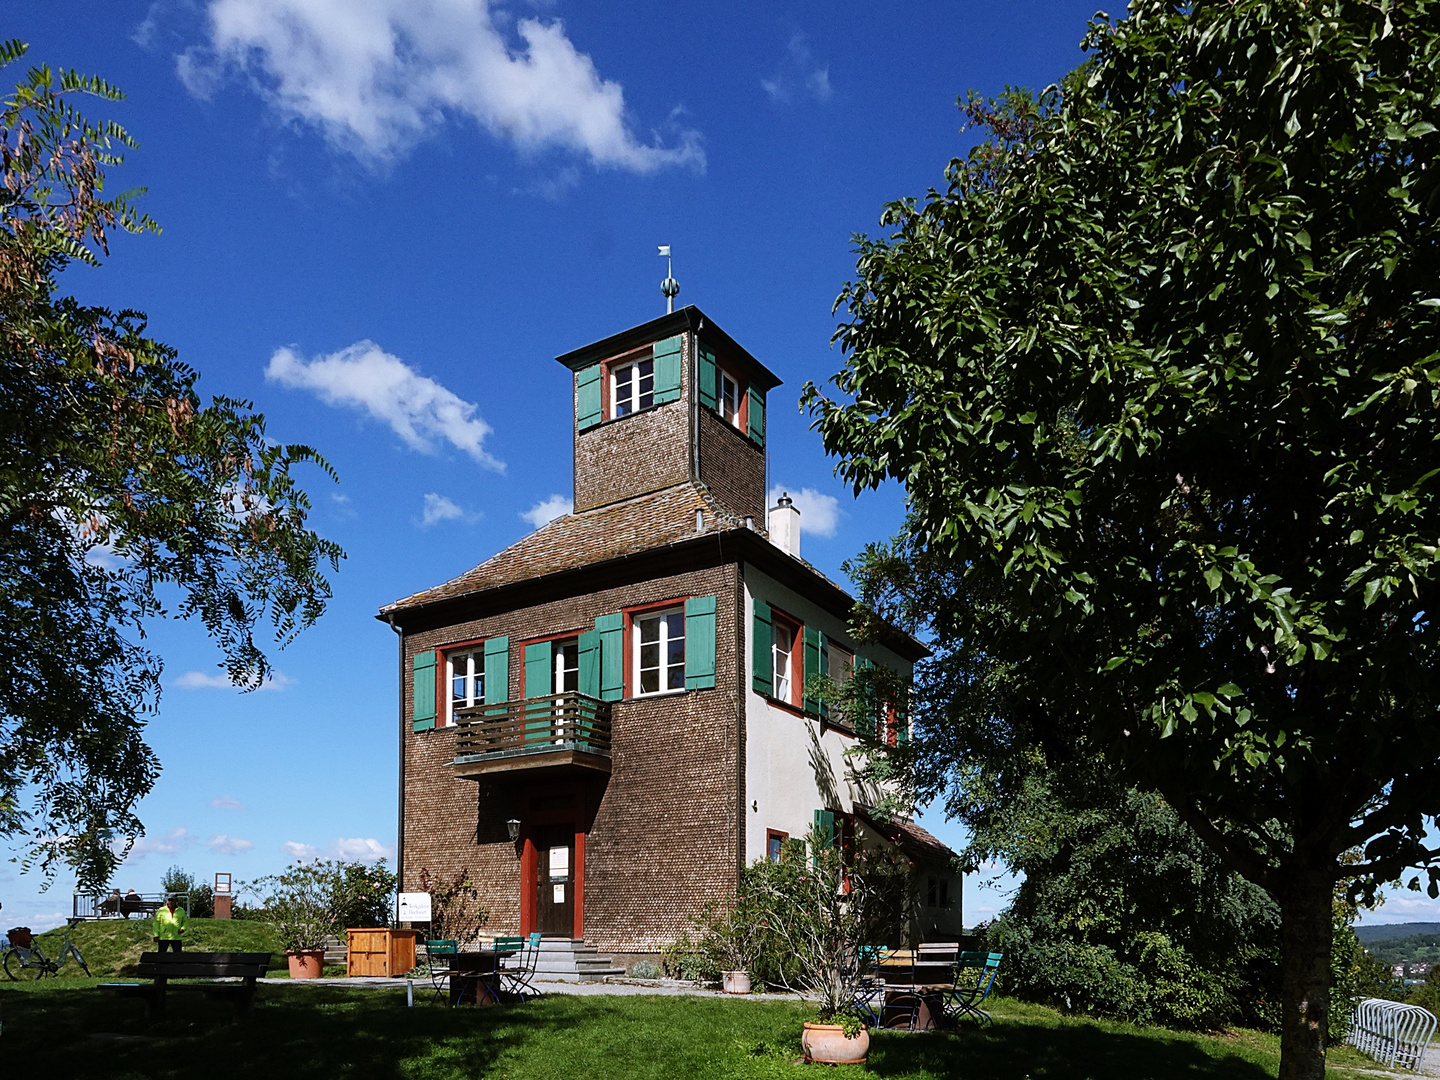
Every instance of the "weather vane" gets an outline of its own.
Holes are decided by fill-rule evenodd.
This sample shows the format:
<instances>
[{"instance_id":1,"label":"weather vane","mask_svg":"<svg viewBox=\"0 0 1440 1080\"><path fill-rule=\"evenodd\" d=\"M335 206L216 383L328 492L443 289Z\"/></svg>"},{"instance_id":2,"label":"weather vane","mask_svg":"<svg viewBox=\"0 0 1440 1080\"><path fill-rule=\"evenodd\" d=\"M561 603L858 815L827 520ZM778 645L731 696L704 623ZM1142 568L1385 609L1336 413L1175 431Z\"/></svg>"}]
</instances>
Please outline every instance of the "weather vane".
<instances>
[{"instance_id":1,"label":"weather vane","mask_svg":"<svg viewBox=\"0 0 1440 1080\"><path fill-rule=\"evenodd\" d=\"M667 259L667 276L662 282L660 287L663 294L666 298L667 306L667 314L673 313L674 298L680 292L680 286L673 276L673 261L671 257L671 245L658 245L658 255Z\"/></svg>"}]
</instances>

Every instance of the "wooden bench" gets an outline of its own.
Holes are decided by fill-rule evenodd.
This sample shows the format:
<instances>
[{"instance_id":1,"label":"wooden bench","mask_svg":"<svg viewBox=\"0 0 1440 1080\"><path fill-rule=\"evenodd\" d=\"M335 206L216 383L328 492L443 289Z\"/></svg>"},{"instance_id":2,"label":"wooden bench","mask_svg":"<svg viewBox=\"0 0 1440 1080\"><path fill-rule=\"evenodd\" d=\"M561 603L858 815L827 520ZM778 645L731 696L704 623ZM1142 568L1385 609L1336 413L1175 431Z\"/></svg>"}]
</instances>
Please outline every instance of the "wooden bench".
<instances>
[{"instance_id":1,"label":"wooden bench","mask_svg":"<svg viewBox=\"0 0 1440 1080\"><path fill-rule=\"evenodd\" d=\"M256 990L256 980L266 974L272 953L202 953L148 952L141 955L138 976L152 980L151 984L135 983L102 983L99 988L123 996L144 998L151 1019L163 1016L166 990L199 991L210 997L224 997L234 1001L239 1016L247 1012ZM170 979L195 979L207 982L170 984ZM238 983L220 981L238 979Z\"/></svg>"}]
</instances>

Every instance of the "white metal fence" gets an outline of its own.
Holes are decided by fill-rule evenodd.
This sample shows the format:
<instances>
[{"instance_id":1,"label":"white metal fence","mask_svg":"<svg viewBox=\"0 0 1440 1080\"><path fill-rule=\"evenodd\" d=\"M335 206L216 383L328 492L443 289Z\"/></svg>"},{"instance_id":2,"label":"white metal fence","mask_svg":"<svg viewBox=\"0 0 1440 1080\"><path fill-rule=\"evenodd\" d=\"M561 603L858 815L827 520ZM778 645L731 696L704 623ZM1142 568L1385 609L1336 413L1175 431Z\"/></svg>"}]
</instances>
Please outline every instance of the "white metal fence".
<instances>
[{"instance_id":1,"label":"white metal fence","mask_svg":"<svg viewBox=\"0 0 1440 1080\"><path fill-rule=\"evenodd\" d=\"M1430 1040L1436 1030L1437 1018L1426 1009L1384 999L1366 998L1358 1002L1351 1019L1348 1042L1385 1065L1397 1066L1419 1072Z\"/></svg>"}]
</instances>

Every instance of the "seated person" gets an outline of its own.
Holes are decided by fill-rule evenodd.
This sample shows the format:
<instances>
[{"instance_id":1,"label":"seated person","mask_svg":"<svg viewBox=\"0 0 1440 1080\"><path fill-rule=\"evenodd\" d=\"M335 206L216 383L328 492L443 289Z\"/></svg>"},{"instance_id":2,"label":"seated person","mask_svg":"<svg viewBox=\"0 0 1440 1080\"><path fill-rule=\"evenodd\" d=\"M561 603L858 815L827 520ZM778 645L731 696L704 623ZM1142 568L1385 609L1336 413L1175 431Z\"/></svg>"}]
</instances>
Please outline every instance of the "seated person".
<instances>
[{"instance_id":1,"label":"seated person","mask_svg":"<svg viewBox=\"0 0 1440 1080\"><path fill-rule=\"evenodd\" d=\"M143 899L131 888L122 900L120 906L121 913L128 919L131 913L142 913L145 907Z\"/></svg>"},{"instance_id":2,"label":"seated person","mask_svg":"<svg viewBox=\"0 0 1440 1080\"><path fill-rule=\"evenodd\" d=\"M114 888L100 905L99 910L101 914L115 915L119 914L122 902L121 895L118 888Z\"/></svg>"}]
</instances>

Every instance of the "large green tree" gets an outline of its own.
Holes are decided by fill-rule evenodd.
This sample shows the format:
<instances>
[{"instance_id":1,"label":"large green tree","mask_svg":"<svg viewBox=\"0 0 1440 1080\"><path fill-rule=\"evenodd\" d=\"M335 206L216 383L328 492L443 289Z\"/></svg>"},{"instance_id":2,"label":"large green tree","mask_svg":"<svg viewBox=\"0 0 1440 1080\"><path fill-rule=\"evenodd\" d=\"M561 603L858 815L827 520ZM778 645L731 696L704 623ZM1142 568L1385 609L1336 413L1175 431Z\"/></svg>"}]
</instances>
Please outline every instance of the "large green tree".
<instances>
[{"instance_id":1,"label":"large green tree","mask_svg":"<svg viewBox=\"0 0 1440 1080\"><path fill-rule=\"evenodd\" d=\"M168 614L197 618L221 647L232 682L255 688L268 676L269 662L254 638L258 623L268 622L282 643L319 616L330 594L322 566L338 567L340 549L305 527L308 499L291 477L292 466L307 461L331 471L308 447L275 445L249 403L219 397L204 405L195 389L197 373L147 334L143 315L83 305L59 291L58 275L71 263L98 265L113 231L159 230L133 207L133 193L105 197L105 172L133 142L117 124L88 122L71 103L80 94L113 101L121 95L99 79L37 66L0 106L0 575L0 836L28 836L32 858L49 871L68 861L85 887L100 887L141 829L134 805L153 785L160 766L142 737L146 716L158 700L161 663L141 642L147 622ZM26 46L14 41L0 45L0 65L19 61Z\"/></svg>"},{"instance_id":2,"label":"large green tree","mask_svg":"<svg viewBox=\"0 0 1440 1080\"><path fill-rule=\"evenodd\" d=\"M937 639L974 642L1008 669L1014 714L1047 738L1104 754L1126 781L1158 793L1225 863L1268 892L1282 911L1282 1078L1323 1076L1334 882L1355 875L1362 890L1417 866L1436 871L1425 828L1440 810L1440 687L1436 669L1440 344L1440 7L1432 0L1232 0L1184 5L1136 0L1124 21L1093 24L1086 66L1035 102L971 103L989 138L949 169L947 189L885 210L886 237L859 242L858 278L844 290L838 399L806 389L824 443L857 491L893 479L905 484L911 509L901 553L964 584L935 616ZM1342 855L1360 845L1362 862L1345 866Z\"/></svg>"}]
</instances>

